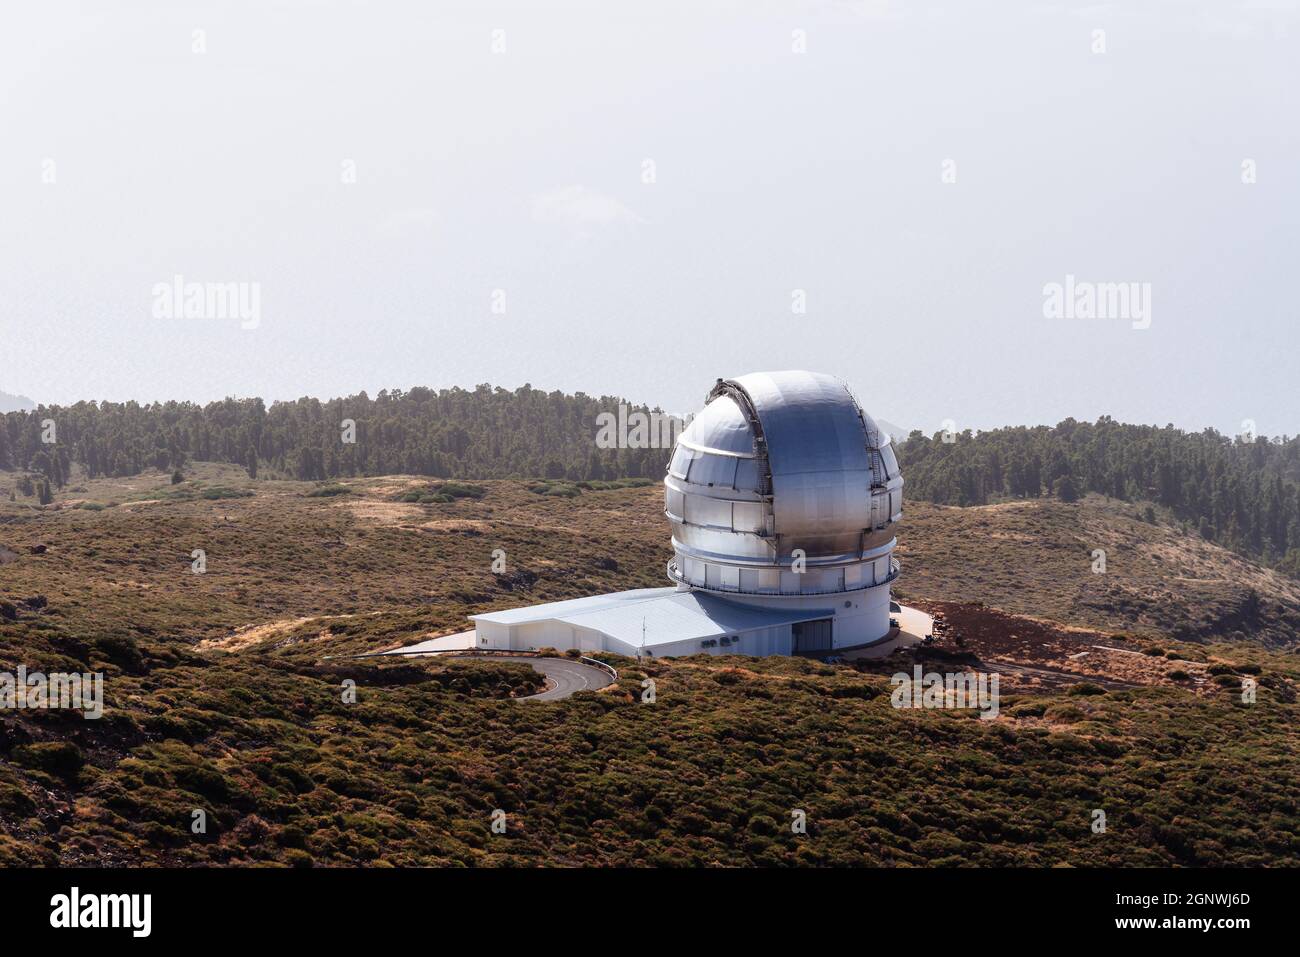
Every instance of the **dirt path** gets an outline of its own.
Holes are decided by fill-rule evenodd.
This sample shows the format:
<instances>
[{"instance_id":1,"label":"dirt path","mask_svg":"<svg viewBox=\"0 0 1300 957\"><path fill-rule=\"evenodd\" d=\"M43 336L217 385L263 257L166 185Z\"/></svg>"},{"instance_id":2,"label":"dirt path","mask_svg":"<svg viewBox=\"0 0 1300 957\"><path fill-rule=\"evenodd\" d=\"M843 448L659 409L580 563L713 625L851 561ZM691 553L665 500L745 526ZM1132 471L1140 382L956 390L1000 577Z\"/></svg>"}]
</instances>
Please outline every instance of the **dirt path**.
<instances>
[{"instance_id":1,"label":"dirt path","mask_svg":"<svg viewBox=\"0 0 1300 957\"><path fill-rule=\"evenodd\" d=\"M283 637L298 628L313 622L326 622L361 617L356 614L311 616L273 621L261 624L247 625L229 635L214 639L209 639L199 642L198 649L206 651L215 650L236 652L267 641ZM371 616L382 614L382 610L366 613Z\"/></svg>"}]
</instances>

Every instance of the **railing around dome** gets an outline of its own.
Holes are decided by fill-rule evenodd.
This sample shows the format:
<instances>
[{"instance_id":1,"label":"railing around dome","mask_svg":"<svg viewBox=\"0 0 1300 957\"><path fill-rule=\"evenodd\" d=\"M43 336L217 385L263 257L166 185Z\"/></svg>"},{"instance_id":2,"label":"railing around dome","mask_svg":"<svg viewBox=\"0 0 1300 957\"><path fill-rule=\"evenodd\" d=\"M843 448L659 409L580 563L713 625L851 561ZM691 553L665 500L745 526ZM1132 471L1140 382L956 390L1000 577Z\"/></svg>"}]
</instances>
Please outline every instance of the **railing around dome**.
<instances>
[{"instance_id":1,"label":"railing around dome","mask_svg":"<svg viewBox=\"0 0 1300 957\"><path fill-rule=\"evenodd\" d=\"M899 559L890 558L890 573L884 581L861 585L851 588L828 589L794 592L746 589L742 588L699 584L690 581L681 574L675 557L666 563L666 573L672 581L700 590L723 594L737 594L774 597L797 597L836 594L842 594L890 584L898 578L901 573L901 565Z\"/></svg>"}]
</instances>

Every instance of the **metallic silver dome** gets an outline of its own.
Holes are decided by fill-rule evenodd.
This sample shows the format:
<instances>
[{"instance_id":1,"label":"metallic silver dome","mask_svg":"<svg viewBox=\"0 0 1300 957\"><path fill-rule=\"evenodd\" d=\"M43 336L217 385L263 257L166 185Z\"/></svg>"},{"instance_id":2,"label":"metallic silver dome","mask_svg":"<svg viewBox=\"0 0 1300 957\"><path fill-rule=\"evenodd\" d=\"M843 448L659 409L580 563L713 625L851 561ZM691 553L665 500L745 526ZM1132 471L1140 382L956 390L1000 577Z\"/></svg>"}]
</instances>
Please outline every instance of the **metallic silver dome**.
<instances>
[{"instance_id":1,"label":"metallic silver dome","mask_svg":"<svg viewBox=\"0 0 1300 957\"><path fill-rule=\"evenodd\" d=\"M675 557L668 568L670 578L685 586L745 594L802 595L849 591L889 583L899 570L890 556L895 544L893 525L901 519L903 483L889 437L859 406L846 385L834 376L801 371L751 374L718 382L707 397L705 408L678 438L665 480L666 514L672 526Z\"/></svg>"}]
</instances>

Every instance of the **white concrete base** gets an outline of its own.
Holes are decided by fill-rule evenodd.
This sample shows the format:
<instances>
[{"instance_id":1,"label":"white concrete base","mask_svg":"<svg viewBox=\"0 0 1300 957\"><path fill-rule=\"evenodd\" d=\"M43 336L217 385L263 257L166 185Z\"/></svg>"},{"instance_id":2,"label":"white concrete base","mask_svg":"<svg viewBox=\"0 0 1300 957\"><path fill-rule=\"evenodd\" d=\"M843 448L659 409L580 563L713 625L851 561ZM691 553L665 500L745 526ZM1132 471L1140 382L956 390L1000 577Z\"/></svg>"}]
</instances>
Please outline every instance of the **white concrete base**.
<instances>
[{"instance_id":1,"label":"white concrete base","mask_svg":"<svg viewBox=\"0 0 1300 957\"><path fill-rule=\"evenodd\" d=\"M832 631L833 649L851 648L869 644L887 636L889 629L890 583L844 592L815 595L755 595L719 593L726 600L739 604L785 609L827 610L834 622Z\"/></svg>"},{"instance_id":2,"label":"white concrete base","mask_svg":"<svg viewBox=\"0 0 1300 957\"><path fill-rule=\"evenodd\" d=\"M841 656L847 660L874 660L886 657L900 649L920 644L924 638L933 633L933 618L921 610L901 605L898 612L893 613L893 617L899 620L900 627L897 633L888 640L867 648L844 652Z\"/></svg>"},{"instance_id":3,"label":"white concrete base","mask_svg":"<svg viewBox=\"0 0 1300 957\"><path fill-rule=\"evenodd\" d=\"M910 639L910 643L918 643L925 637L933 634L933 617L919 609L900 605L900 611L893 616L899 620L901 632Z\"/></svg>"}]
</instances>

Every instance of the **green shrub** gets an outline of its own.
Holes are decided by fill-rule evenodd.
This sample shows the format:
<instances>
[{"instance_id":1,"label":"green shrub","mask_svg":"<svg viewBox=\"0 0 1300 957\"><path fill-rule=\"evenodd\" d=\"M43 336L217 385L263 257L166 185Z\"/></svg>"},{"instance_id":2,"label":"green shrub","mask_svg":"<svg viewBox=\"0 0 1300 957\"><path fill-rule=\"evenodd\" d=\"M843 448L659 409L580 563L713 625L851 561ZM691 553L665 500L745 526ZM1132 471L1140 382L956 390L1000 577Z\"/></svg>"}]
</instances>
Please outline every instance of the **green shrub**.
<instances>
[{"instance_id":1,"label":"green shrub","mask_svg":"<svg viewBox=\"0 0 1300 957\"><path fill-rule=\"evenodd\" d=\"M310 792L315 788L315 783L309 774L294 765L283 765L275 769L275 776L296 793L303 794Z\"/></svg>"},{"instance_id":2,"label":"green shrub","mask_svg":"<svg viewBox=\"0 0 1300 957\"><path fill-rule=\"evenodd\" d=\"M1007 713L1013 717L1019 718L1030 717L1040 717L1044 715L1048 706L1047 702L1040 700L1029 700L1016 703L1009 708Z\"/></svg>"},{"instance_id":3,"label":"green shrub","mask_svg":"<svg viewBox=\"0 0 1300 957\"><path fill-rule=\"evenodd\" d=\"M216 800L225 800L229 794L228 784L224 776L215 769L201 765L180 764L172 767L171 773L178 786L185 790Z\"/></svg>"},{"instance_id":4,"label":"green shrub","mask_svg":"<svg viewBox=\"0 0 1300 957\"><path fill-rule=\"evenodd\" d=\"M1126 753L1128 749L1125 745L1118 741L1107 738L1092 738L1092 747L1100 754L1113 758L1120 757Z\"/></svg>"},{"instance_id":5,"label":"green shrub","mask_svg":"<svg viewBox=\"0 0 1300 957\"><path fill-rule=\"evenodd\" d=\"M36 804L24 791L17 787L6 785L0 785L0 810L21 817L25 817L36 811Z\"/></svg>"},{"instance_id":6,"label":"green shrub","mask_svg":"<svg viewBox=\"0 0 1300 957\"><path fill-rule=\"evenodd\" d=\"M404 491L396 496L396 500L409 503L430 504L446 504L461 498L482 499L487 493L487 487L456 482L444 482L442 483L432 483Z\"/></svg>"},{"instance_id":7,"label":"green shrub","mask_svg":"<svg viewBox=\"0 0 1300 957\"><path fill-rule=\"evenodd\" d=\"M85 761L84 755L78 747L70 742L60 741L50 741L17 746L13 749L12 756L20 765L49 773L70 780L74 778L83 766Z\"/></svg>"},{"instance_id":8,"label":"green shrub","mask_svg":"<svg viewBox=\"0 0 1300 957\"><path fill-rule=\"evenodd\" d=\"M307 497L331 497L341 495L350 494L351 490L346 486L338 484L326 484L315 487L304 494Z\"/></svg>"},{"instance_id":9,"label":"green shrub","mask_svg":"<svg viewBox=\"0 0 1300 957\"><path fill-rule=\"evenodd\" d=\"M100 656L108 662L130 673L136 673L141 671L145 657L134 640L126 636L104 635L93 640L93 646Z\"/></svg>"},{"instance_id":10,"label":"green shrub","mask_svg":"<svg viewBox=\"0 0 1300 957\"><path fill-rule=\"evenodd\" d=\"M581 490L576 484L564 482L543 481L529 485L529 491L540 495L556 497L575 498L581 495Z\"/></svg>"},{"instance_id":11,"label":"green shrub","mask_svg":"<svg viewBox=\"0 0 1300 957\"><path fill-rule=\"evenodd\" d=\"M1084 712L1076 706L1065 704L1048 707L1044 716L1054 723L1069 724L1084 720L1086 716Z\"/></svg>"},{"instance_id":12,"label":"green shrub","mask_svg":"<svg viewBox=\"0 0 1300 957\"><path fill-rule=\"evenodd\" d=\"M436 492L456 498L461 498L465 497L477 499L483 498L487 491L485 487L453 482L446 482L434 488Z\"/></svg>"},{"instance_id":13,"label":"green shrub","mask_svg":"<svg viewBox=\"0 0 1300 957\"><path fill-rule=\"evenodd\" d=\"M305 833L300 827L291 824L282 828L276 838L280 845L287 848L305 848L307 844L307 838Z\"/></svg>"}]
</instances>

